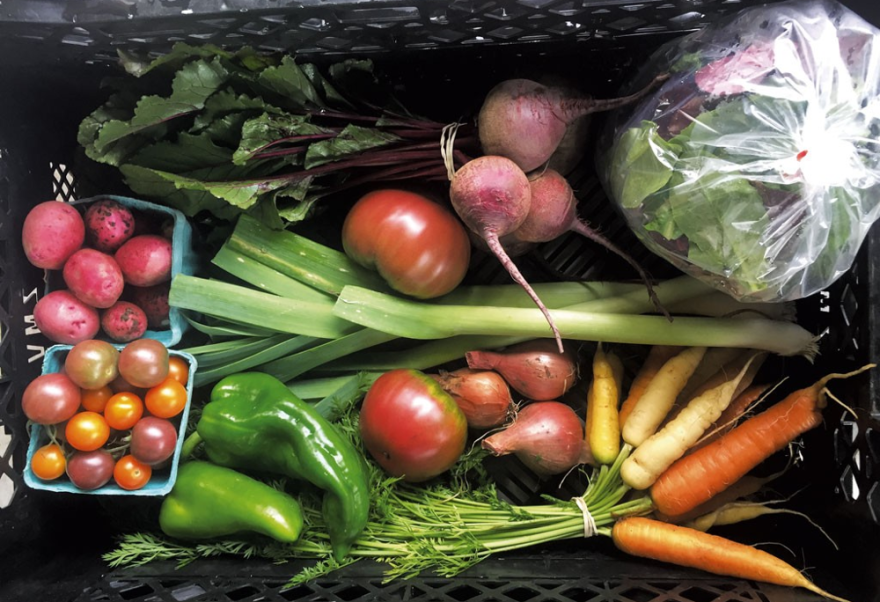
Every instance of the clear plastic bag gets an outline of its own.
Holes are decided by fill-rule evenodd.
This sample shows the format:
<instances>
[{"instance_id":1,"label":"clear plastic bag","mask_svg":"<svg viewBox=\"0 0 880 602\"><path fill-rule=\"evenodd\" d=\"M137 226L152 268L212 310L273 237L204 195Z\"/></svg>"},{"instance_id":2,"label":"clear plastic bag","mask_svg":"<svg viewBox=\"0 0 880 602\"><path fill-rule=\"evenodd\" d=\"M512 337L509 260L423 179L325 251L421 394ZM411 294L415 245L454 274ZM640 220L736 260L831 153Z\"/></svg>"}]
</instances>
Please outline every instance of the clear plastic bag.
<instances>
[{"instance_id":1,"label":"clear plastic bag","mask_svg":"<svg viewBox=\"0 0 880 602\"><path fill-rule=\"evenodd\" d=\"M684 271L743 301L783 301L803 298L827 287L850 267L880 207L880 32L851 11L831 0L811 0L772 4L742 11L733 17L658 48L628 87L637 89L659 73L670 73L669 79L640 104L610 114L597 160L604 187L641 240L653 251Z\"/></svg>"}]
</instances>

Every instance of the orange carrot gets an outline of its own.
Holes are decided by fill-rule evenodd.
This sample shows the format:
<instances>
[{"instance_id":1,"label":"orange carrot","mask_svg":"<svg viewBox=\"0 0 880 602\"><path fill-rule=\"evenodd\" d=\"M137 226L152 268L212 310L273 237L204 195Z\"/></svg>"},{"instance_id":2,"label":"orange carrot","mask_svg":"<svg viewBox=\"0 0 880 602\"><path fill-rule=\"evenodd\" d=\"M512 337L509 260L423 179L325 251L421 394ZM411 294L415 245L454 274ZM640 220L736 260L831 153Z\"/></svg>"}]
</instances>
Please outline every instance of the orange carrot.
<instances>
[{"instance_id":1,"label":"orange carrot","mask_svg":"<svg viewBox=\"0 0 880 602\"><path fill-rule=\"evenodd\" d=\"M615 544L622 551L632 555L699 569L716 574L792 587L800 587L839 602L847 602L842 598L831 595L814 584L793 566L770 554L756 548L693 529L642 517L630 517L617 521L612 530L612 537Z\"/></svg>"},{"instance_id":2,"label":"orange carrot","mask_svg":"<svg viewBox=\"0 0 880 602\"><path fill-rule=\"evenodd\" d=\"M826 405L825 386L832 379L849 377L875 366L870 364L858 370L845 374L830 374L810 386L791 393L781 402L744 422L707 446L678 460L660 476L651 488L651 496L658 511L667 516L677 516L710 499L734 483L772 454L782 449L798 436L822 423L821 411Z\"/></svg>"},{"instance_id":3,"label":"orange carrot","mask_svg":"<svg viewBox=\"0 0 880 602\"><path fill-rule=\"evenodd\" d=\"M747 475L740 479L736 483L705 502L695 507L686 513L670 517L658 512L655 513L657 518L666 522L683 523L690 521L698 517L712 512L729 503L743 499L756 493L766 484L779 476L782 472L764 477L759 477Z\"/></svg>"},{"instance_id":4,"label":"orange carrot","mask_svg":"<svg viewBox=\"0 0 880 602\"><path fill-rule=\"evenodd\" d=\"M668 360L675 356L682 350L679 346L656 345L652 347L632 383L627 397L619 409L619 423L622 427L633 408L641 397L649 383Z\"/></svg>"},{"instance_id":5,"label":"orange carrot","mask_svg":"<svg viewBox=\"0 0 880 602\"><path fill-rule=\"evenodd\" d=\"M733 428L737 419L749 409L764 393L769 388L769 384L761 384L759 385L753 385L741 393L731 403L724 411L713 426L708 430L706 435L692 447L689 454L715 441Z\"/></svg>"}]
</instances>

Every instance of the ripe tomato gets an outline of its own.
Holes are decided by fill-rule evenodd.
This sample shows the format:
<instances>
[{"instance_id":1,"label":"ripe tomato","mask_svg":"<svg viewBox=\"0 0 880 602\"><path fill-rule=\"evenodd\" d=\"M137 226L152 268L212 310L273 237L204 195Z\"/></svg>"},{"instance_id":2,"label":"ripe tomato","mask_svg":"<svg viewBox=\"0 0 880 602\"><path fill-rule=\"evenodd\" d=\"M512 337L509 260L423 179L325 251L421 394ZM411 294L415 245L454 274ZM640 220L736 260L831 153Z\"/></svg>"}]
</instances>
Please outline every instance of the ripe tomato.
<instances>
[{"instance_id":1,"label":"ripe tomato","mask_svg":"<svg viewBox=\"0 0 880 602\"><path fill-rule=\"evenodd\" d=\"M384 189L369 193L360 199L347 215L343 225L342 240L345 252L352 260L365 267L374 269L397 291L418 298L426 299L440 296L453 290L465 276L470 261L470 242L465 228L454 214L424 196L403 190Z\"/></svg>"},{"instance_id":2,"label":"ripe tomato","mask_svg":"<svg viewBox=\"0 0 880 602\"><path fill-rule=\"evenodd\" d=\"M135 387L148 388L158 385L167 377L169 370L169 353L164 344L154 339L138 339L127 344L119 354L118 367L119 374L129 383Z\"/></svg>"},{"instance_id":3,"label":"ripe tomato","mask_svg":"<svg viewBox=\"0 0 880 602\"><path fill-rule=\"evenodd\" d=\"M107 423L111 428L119 430L126 430L132 428L142 417L144 410L144 403L137 395L127 392L123 392L113 395L108 401L104 410L104 417Z\"/></svg>"},{"instance_id":4,"label":"ripe tomato","mask_svg":"<svg viewBox=\"0 0 880 602\"><path fill-rule=\"evenodd\" d=\"M51 443L38 448L31 459L31 468L34 474L42 480L53 480L61 476L65 471L67 462L62 449L57 444Z\"/></svg>"},{"instance_id":5,"label":"ripe tomato","mask_svg":"<svg viewBox=\"0 0 880 602\"><path fill-rule=\"evenodd\" d=\"M108 400L112 397L113 391L109 386L105 386L99 389L82 391L82 406L85 410L103 414L103 412Z\"/></svg>"},{"instance_id":6,"label":"ripe tomato","mask_svg":"<svg viewBox=\"0 0 880 602\"><path fill-rule=\"evenodd\" d=\"M64 364L66 373L73 382L84 389L99 389L108 384L117 377L117 361L119 357L119 351L111 344L105 341L90 339L76 344L68 353Z\"/></svg>"},{"instance_id":7,"label":"ripe tomato","mask_svg":"<svg viewBox=\"0 0 880 602\"><path fill-rule=\"evenodd\" d=\"M187 385L189 374L189 367L187 361L178 356L169 356L169 369L168 376L185 386Z\"/></svg>"},{"instance_id":8,"label":"ripe tomato","mask_svg":"<svg viewBox=\"0 0 880 602\"><path fill-rule=\"evenodd\" d=\"M69 444L74 448L81 451L92 451L100 448L107 442L110 432L110 427L103 416L95 412L85 411L75 415L69 420L65 429L65 436Z\"/></svg>"},{"instance_id":9,"label":"ripe tomato","mask_svg":"<svg viewBox=\"0 0 880 602\"><path fill-rule=\"evenodd\" d=\"M187 391L185 386L174 379L169 377L160 384L148 390L145 397L145 404L148 411L153 415L160 418L171 418L181 413L186 405L187 399Z\"/></svg>"},{"instance_id":10,"label":"ripe tomato","mask_svg":"<svg viewBox=\"0 0 880 602\"><path fill-rule=\"evenodd\" d=\"M131 455L125 455L116 462L113 473L114 479L119 487L126 490L136 490L141 488L148 482L152 475L152 471L151 467L137 460Z\"/></svg>"},{"instance_id":11,"label":"ripe tomato","mask_svg":"<svg viewBox=\"0 0 880 602\"><path fill-rule=\"evenodd\" d=\"M467 433L466 418L452 397L444 391L436 381L423 373L413 370L397 369L385 373L376 380L365 397L360 414L360 432L366 447L378 464L393 476L402 476L404 481L415 482L424 481L449 469L464 452Z\"/></svg>"},{"instance_id":12,"label":"ripe tomato","mask_svg":"<svg viewBox=\"0 0 880 602\"><path fill-rule=\"evenodd\" d=\"M22 409L27 418L39 424L46 425L58 424L72 417L79 409L82 397L81 390L67 375L59 373L42 374L28 384L22 396Z\"/></svg>"}]
</instances>

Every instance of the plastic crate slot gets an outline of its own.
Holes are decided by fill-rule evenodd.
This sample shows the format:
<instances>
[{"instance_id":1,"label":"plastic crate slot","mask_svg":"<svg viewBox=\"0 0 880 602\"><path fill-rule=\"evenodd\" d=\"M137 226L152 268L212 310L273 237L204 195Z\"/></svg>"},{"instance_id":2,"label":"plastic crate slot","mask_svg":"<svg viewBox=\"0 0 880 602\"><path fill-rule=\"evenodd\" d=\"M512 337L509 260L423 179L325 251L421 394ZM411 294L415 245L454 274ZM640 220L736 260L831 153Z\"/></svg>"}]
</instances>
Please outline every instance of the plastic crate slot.
<instances>
[{"instance_id":1,"label":"plastic crate slot","mask_svg":"<svg viewBox=\"0 0 880 602\"><path fill-rule=\"evenodd\" d=\"M224 593L230 600L239 601L253 596L259 593L261 591L252 585L245 585L226 592Z\"/></svg>"},{"instance_id":2,"label":"plastic crate slot","mask_svg":"<svg viewBox=\"0 0 880 602\"><path fill-rule=\"evenodd\" d=\"M337 17L341 23L357 23L374 25L378 23L386 23L417 20L421 18L421 14L420 9L416 6L404 6L402 7L374 8L355 9L342 12Z\"/></svg>"},{"instance_id":3,"label":"plastic crate slot","mask_svg":"<svg viewBox=\"0 0 880 602\"><path fill-rule=\"evenodd\" d=\"M156 593L156 589L148 582L136 583L129 581L115 581L110 584L113 588L118 589L118 595L125 600L134 600Z\"/></svg>"},{"instance_id":4,"label":"plastic crate slot","mask_svg":"<svg viewBox=\"0 0 880 602\"><path fill-rule=\"evenodd\" d=\"M518 36L524 32L524 30L518 27L511 26L507 26L490 31L486 34L492 37L503 39L507 40Z\"/></svg>"},{"instance_id":5,"label":"plastic crate slot","mask_svg":"<svg viewBox=\"0 0 880 602\"><path fill-rule=\"evenodd\" d=\"M466 602L474 599L481 595L483 592L469 584L464 584L462 585L458 585L445 592L448 597L459 602Z\"/></svg>"},{"instance_id":6,"label":"plastic crate slot","mask_svg":"<svg viewBox=\"0 0 880 602\"><path fill-rule=\"evenodd\" d=\"M880 523L880 483L875 482L870 487L866 499L871 514L872 520L876 523Z\"/></svg>"},{"instance_id":7,"label":"plastic crate slot","mask_svg":"<svg viewBox=\"0 0 880 602\"><path fill-rule=\"evenodd\" d=\"M607 27L621 31L629 31L634 30L646 23L645 20L630 16L612 22L606 25Z\"/></svg>"},{"instance_id":8,"label":"plastic crate slot","mask_svg":"<svg viewBox=\"0 0 880 602\"><path fill-rule=\"evenodd\" d=\"M846 501L850 503L859 499L860 491L856 478L856 474L851 465L848 464L844 469L839 480L838 492L843 494Z\"/></svg>"},{"instance_id":9,"label":"plastic crate slot","mask_svg":"<svg viewBox=\"0 0 880 602\"><path fill-rule=\"evenodd\" d=\"M580 23L569 21L565 21L547 29L549 33L561 35L568 35L580 31L584 26Z\"/></svg>"},{"instance_id":10,"label":"plastic crate slot","mask_svg":"<svg viewBox=\"0 0 880 602\"><path fill-rule=\"evenodd\" d=\"M521 18L527 11L518 8L505 6L486 13L486 17L504 21Z\"/></svg>"},{"instance_id":11,"label":"plastic crate slot","mask_svg":"<svg viewBox=\"0 0 880 602\"><path fill-rule=\"evenodd\" d=\"M315 593L314 589L307 585L304 584L281 590L278 595L285 600L293 601L294 600L307 599L307 597Z\"/></svg>"},{"instance_id":12,"label":"plastic crate slot","mask_svg":"<svg viewBox=\"0 0 880 602\"><path fill-rule=\"evenodd\" d=\"M603 590L595 588L589 584L585 584L566 589L560 592L560 595L574 602L587 602L596 600L597 602L605 598Z\"/></svg>"},{"instance_id":13,"label":"plastic crate slot","mask_svg":"<svg viewBox=\"0 0 880 602\"><path fill-rule=\"evenodd\" d=\"M620 591L620 598L629 602L651 602L657 600L660 592L656 591L651 591L642 587L631 587Z\"/></svg>"},{"instance_id":14,"label":"plastic crate slot","mask_svg":"<svg viewBox=\"0 0 880 602\"><path fill-rule=\"evenodd\" d=\"M719 594L720 592L701 587L692 587L683 591L679 594L680 598L689 602L717 602L719 599Z\"/></svg>"},{"instance_id":15,"label":"plastic crate slot","mask_svg":"<svg viewBox=\"0 0 880 602\"><path fill-rule=\"evenodd\" d=\"M368 589L359 584L349 584L333 592L339 599L349 602L362 598L371 593Z\"/></svg>"},{"instance_id":16,"label":"plastic crate slot","mask_svg":"<svg viewBox=\"0 0 880 602\"><path fill-rule=\"evenodd\" d=\"M171 595L176 601L183 602L197 597L206 593L206 590L197 584L189 584L171 590Z\"/></svg>"},{"instance_id":17,"label":"plastic crate slot","mask_svg":"<svg viewBox=\"0 0 880 602\"><path fill-rule=\"evenodd\" d=\"M514 588L503 592L506 597L516 602L525 602L532 599L541 594L541 592L521 585Z\"/></svg>"}]
</instances>

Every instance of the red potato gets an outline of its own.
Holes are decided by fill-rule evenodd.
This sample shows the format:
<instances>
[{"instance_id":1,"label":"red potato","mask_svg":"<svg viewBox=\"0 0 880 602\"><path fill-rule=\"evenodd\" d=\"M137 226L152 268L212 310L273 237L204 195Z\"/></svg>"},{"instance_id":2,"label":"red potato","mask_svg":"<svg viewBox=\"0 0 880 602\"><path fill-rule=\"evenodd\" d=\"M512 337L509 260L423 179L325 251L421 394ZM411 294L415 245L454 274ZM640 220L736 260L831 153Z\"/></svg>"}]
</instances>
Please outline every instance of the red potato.
<instances>
[{"instance_id":1,"label":"red potato","mask_svg":"<svg viewBox=\"0 0 880 602\"><path fill-rule=\"evenodd\" d=\"M142 235L131 238L116 251L115 258L122 272L126 283L143 287L150 286L169 281L171 277L172 253L172 244L168 239L157 235Z\"/></svg>"},{"instance_id":2,"label":"red potato","mask_svg":"<svg viewBox=\"0 0 880 602\"><path fill-rule=\"evenodd\" d=\"M111 256L96 250L88 248L84 248L75 252L64 265L63 276L66 285L80 300L93 307L102 308L107 308L115 304L123 292L124 286L123 274L118 264Z\"/></svg>"},{"instance_id":3,"label":"red potato","mask_svg":"<svg viewBox=\"0 0 880 602\"><path fill-rule=\"evenodd\" d=\"M85 340L93 338L98 332L100 328L100 318L97 310L82 301L69 291L65 290L59 290L50 293L40 299L34 307L34 320L36 325L45 336L57 343L73 345Z\"/></svg>"},{"instance_id":4,"label":"red potato","mask_svg":"<svg viewBox=\"0 0 880 602\"><path fill-rule=\"evenodd\" d=\"M90 246L104 253L113 253L134 234L135 221L131 211L119 203L110 199L105 199L94 203L87 209L84 218L86 230L86 239Z\"/></svg>"},{"instance_id":5,"label":"red potato","mask_svg":"<svg viewBox=\"0 0 880 602\"><path fill-rule=\"evenodd\" d=\"M148 323L147 317L143 309L132 303L124 301L119 301L104 312L101 317L101 328L108 337L117 342L128 342L144 336Z\"/></svg>"},{"instance_id":6,"label":"red potato","mask_svg":"<svg viewBox=\"0 0 880 602\"><path fill-rule=\"evenodd\" d=\"M85 226L82 218L75 208L65 203L56 201L46 201L33 207L25 218L22 230L22 243L28 261L36 267L55 270L61 268L70 256L82 246L85 238Z\"/></svg>"},{"instance_id":7,"label":"red potato","mask_svg":"<svg viewBox=\"0 0 880 602\"><path fill-rule=\"evenodd\" d=\"M170 307L168 301L170 286L170 282L165 282L149 287L132 287L131 291L132 302L143 310L146 315L148 328L156 330L159 329L167 329L170 325Z\"/></svg>"}]
</instances>

